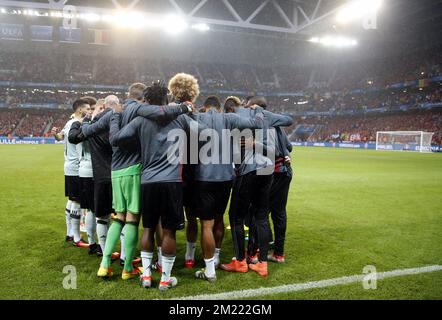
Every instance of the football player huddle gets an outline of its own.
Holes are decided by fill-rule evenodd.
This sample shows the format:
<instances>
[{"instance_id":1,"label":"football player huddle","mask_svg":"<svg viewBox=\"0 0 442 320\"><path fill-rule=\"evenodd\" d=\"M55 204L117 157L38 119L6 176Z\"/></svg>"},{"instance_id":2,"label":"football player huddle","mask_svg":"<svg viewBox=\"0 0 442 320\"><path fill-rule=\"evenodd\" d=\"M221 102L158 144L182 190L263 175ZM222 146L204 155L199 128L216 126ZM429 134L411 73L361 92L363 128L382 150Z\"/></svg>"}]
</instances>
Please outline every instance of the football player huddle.
<instances>
[{"instance_id":1,"label":"football player huddle","mask_svg":"<svg viewBox=\"0 0 442 320\"><path fill-rule=\"evenodd\" d=\"M196 245L200 223L201 249L205 268L195 271L195 278L213 282L217 279L216 270L245 273L250 270L265 278L269 275L267 262L285 263L284 242L287 222L286 205L292 174L290 153L292 148L283 128L293 125L292 116L268 112L266 98L254 96L242 100L237 97L228 97L222 104L216 96L208 96L201 108L196 108L195 103L200 93L197 79L192 75L181 73L174 76L167 85L159 80L148 86L138 82L130 85L126 101L120 102L118 97L111 95L99 100L92 97L83 97L73 103L73 114L62 130L53 127L52 132L56 139L64 142L65 195L68 199L65 210L66 226L66 242L72 242L75 247L88 248L90 254L102 257L97 273L99 278L113 278L112 264L119 260L123 267L122 280L138 279L144 288L156 286L161 290L167 290L176 286L179 280L172 275L177 249L176 231L186 229L186 250L183 268L194 268ZM231 230L235 258L228 263L221 263L221 250L226 228ZM87 242L81 238L80 225L84 219ZM224 226L224 217L229 201L229 227ZM118 242L122 242L120 252L115 252ZM269 215L273 223L273 231L270 227Z\"/></svg>"}]
</instances>

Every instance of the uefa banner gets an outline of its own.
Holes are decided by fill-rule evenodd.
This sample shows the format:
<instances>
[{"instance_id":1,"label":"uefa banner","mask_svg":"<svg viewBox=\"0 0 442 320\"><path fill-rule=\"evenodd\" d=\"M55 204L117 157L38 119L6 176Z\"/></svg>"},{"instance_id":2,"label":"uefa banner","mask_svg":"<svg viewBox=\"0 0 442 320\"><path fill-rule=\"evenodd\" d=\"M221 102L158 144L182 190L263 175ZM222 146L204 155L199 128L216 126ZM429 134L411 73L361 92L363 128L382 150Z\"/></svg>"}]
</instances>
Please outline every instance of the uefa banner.
<instances>
[{"instance_id":1,"label":"uefa banner","mask_svg":"<svg viewBox=\"0 0 442 320\"><path fill-rule=\"evenodd\" d=\"M352 142L344 143L320 142L292 142L293 146L316 147L336 148L359 149L363 149L376 150L376 143L350 143ZM385 150L399 150L404 151L408 150L412 151L413 150L418 151L417 149L407 148L409 149L403 147L397 148L392 145L390 146L384 146L380 149ZM442 152L442 146L435 145L431 147L433 152Z\"/></svg>"},{"instance_id":2,"label":"uefa banner","mask_svg":"<svg viewBox=\"0 0 442 320\"><path fill-rule=\"evenodd\" d=\"M0 24L0 39L7 40L24 40L24 26L19 24L7 24L4 23Z\"/></svg>"},{"instance_id":3,"label":"uefa banner","mask_svg":"<svg viewBox=\"0 0 442 320\"><path fill-rule=\"evenodd\" d=\"M48 26L32 25L30 28L31 36L31 40L34 41L44 41L51 42L53 39L53 28L52 26Z\"/></svg>"},{"instance_id":4,"label":"uefa banner","mask_svg":"<svg viewBox=\"0 0 442 320\"><path fill-rule=\"evenodd\" d=\"M17 104L17 108L21 108L30 109L34 108L41 109L56 109L60 106L59 105L58 103L19 103L21 104Z\"/></svg>"},{"instance_id":5,"label":"uefa banner","mask_svg":"<svg viewBox=\"0 0 442 320\"><path fill-rule=\"evenodd\" d=\"M21 138L15 137L11 138L7 137L0 137L0 145L16 145L20 144L27 145L50 144L59 144L64 142L60 141L62 142L57 142L54 137L48 138L35 138L27 137Z\"/></svg>"},{"instance_id":6,"label":"uefa banner","mask_svg":"<svg viewBox=\"0 0 442 320\"><path fill-rule=\"evenodd\" d=\"M342 143L320 142L316 143L310 142L292 142L292 146L317 147L339 148L354 149L363 149L376 150L376 143ZM0 145L14 145L21 144L28 145L51 144L63 144L63 141L57 141L52 137L47 138L39 137L26 137L22 138L16 137L9 138L11 137L0 136ZM432 152L442 152L442 146L432 146Z\"/></svg>"},{"instance_id":7,"label":"uefa banner","mask_svg":"<svg viewBox=\"0 0 442 320\"><path fill-rule=\"evenodd\" d=\"M81 32L80 28L68 28L60 27L59 32L60 30L60 42L67 43L80 43L81 41Z\"/></svg>"},{"instance_id":8,"label":"uefa banner","mask_svg":"<svg viewBox=\"0 0 442 320\"><path fill-rule=\"evenodd\" d=\"M376 149L376 144L374 143L343 143L321 142L316 142L318 143L310 142L293 142L292 145L295 146L319 147L340 148L361 149Z\"/></svg>"}]
</instances>

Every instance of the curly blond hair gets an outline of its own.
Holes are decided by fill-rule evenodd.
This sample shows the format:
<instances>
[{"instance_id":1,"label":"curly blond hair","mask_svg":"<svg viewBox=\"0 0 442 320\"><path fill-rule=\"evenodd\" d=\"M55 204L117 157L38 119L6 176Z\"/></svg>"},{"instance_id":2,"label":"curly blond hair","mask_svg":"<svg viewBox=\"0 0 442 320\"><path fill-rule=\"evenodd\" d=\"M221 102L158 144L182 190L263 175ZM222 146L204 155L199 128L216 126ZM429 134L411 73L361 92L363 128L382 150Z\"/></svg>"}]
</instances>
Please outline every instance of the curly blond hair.
<instances>
[{"instance_id":1,"label":"curly blond hair","mask_svg":"<svg viewBox=\"0 0 442 320\"><path fill-rule=\"evenodd\" d=\"M200 91L198 81L193 75L183 73L179 73L174 76L169 82L168 88L171 94L178 100L183 102L188 101L195 102L199 95Z\"/></svg>"}]
</instances>

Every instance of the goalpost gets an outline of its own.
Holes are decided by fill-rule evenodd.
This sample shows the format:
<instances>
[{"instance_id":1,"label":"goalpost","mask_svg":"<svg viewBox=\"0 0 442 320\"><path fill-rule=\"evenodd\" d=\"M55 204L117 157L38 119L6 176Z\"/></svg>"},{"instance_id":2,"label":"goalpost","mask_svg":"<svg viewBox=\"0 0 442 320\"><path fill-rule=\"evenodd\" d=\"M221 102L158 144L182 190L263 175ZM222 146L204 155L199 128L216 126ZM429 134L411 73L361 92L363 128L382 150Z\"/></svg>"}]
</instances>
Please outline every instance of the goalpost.
<instances>
[{"instance_id":1,"label":"goalpost","mask_svg":"<svg viewBox=\"0 0 442 320\"><path fill-rule=\"evenodd\" d=\"M419 131L381 131L377 132L376 143L376 150L404 151L427 152L432 152L431 144L434 133Z\"/></svg>"}]
</instances>

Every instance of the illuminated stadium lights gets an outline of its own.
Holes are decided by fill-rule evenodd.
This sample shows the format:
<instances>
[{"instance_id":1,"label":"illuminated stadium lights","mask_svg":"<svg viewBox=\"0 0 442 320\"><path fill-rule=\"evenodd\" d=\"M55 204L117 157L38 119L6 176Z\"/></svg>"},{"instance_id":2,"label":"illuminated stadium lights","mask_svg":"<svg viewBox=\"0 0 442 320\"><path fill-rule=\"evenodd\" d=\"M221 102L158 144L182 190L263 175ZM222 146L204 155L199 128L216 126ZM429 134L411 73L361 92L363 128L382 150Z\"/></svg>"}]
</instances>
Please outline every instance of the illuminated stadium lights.
<instances>
[{"instance_id":1,"label":"illuminated stadium lights","mask_svg":"<svg viewBox=\"0 0 442 320\"><path fill-rule=\"evenodd\" d=\"M188 28L188 25L186 21L182 18L178 16L174 15L171 15L166 18L163 28L164 26L164 31L172 35L178 34L184 31Z\"/></svg>"},{"instance_id":2,"label":"illuminated stadium lights","mask_svg":"<svg viewBox=\"0 0 442 320\"><path fill-rule=\"evenodd\" d=\"M49 13L47 12L42 12L35 10L29 9L25 9L27 10L20 11L20 10L15 12L15 14L21 15L32 16L40 16L44 17L45 16L49 16ZM1 12L3 13L8 13L5 9L1 9L3 10L5 10Z\"/></svg>"},{"instance_id":3,"label":"illuminated stadium lights","mask_svg":"<svg viewBox=\"0 0 442 320\"><path fill-rule=\"evenodd\" d=\"M58 19L72 19L74 18L92 23L103 21L112 25L118 28L129 29L141 29L147 27L161 29L167 33L172 35L179 34L189 28L189 25L185 18L178 15L168 15L164 16L154 15L150 15L138 12L122 10L104 14L98 14L94 12L77 13L73 12L66 12L55 10L46 11L42 10L38 11L30 9L15 9L9 10L5 8L0 8L0 13L4 14L13 15L42 16L50 17ZM190 26L194 30L202 32L206 32L210 30L209 24L201 23L196 23Z\"/></svg>"},{"instance_id":4,"label":"illuminated stadium lights","mask_svg":"<svg viewBox=\"0 0 442 320\"><path fill-rule=\"evenodd\" d=\"M109 22L109 23L113 22L115 18L114 16L109 14L104 14L106 15L102 15L101 18L102 21Z\"/></svg>"},{"instance_id":5,"label":"illuminated stadium lights","mask_svg":"<svg viewBox=\"0 0 442 320\"><path fill-rule=\"evenodd\" d=\"M114 21L118 27L125 28L138 28L142 27L145 20L143 15L142 14L137 12L119 11L114 17Z\"/></svg>"},{"instance_id":6,"label":"illuminated stadium lights","mask_svg":"<svg viewBox=\"0 0 442 320\"><path fill-rule=\"evenodd\" d=\"M157 28L165 28L166 22L162 19L156 16L149 16L148 18L147 16L144 22L144 25L148 27Z\"/></svg>"},{"instance_id":7,"label":"illuminated stadium lights","mask_svg":"<svg viewBox=\"0 0 442 320\"><path fill-rule=\"evenodd\" d=\"M346 5L341 9L337 12L336 21L342 24L345 24L354 21L359 20L368 15L375 13L379 10L382 5L383 0L355 0Z\"/></svg>"},{"instance_id":8,"label":"illuminated stadium lights","mask_svg":"<svg viewBox=\"0 0 442 320\"><path fill-rule=\"evenodd\" d=\"M333 47L337 48L352 47L357 45L358 44L356 40L341 36L327 36L323 37L314 37L309 40L309 42L316 43L323 45L327 47Z\"/></svg>"},{"instance_id":9,"label":"illuminated stadium lights","mask_svg":"<svg viewBox=\"0 0 442 320\"><path fill-rule=\"evenodd\" d=\"M203 23L198 23L200 24L195 24L190 28L203 32L205 32L210 30L210 28L207 24Z\"/></svg>"},{"instance_id":10,"label":"illuminated stadium lights","mask_svg":"<svg viewBox=\"0 0 442 320\"><path fill-rule=\"evenodd\" d=\"M50 14L51 17L58 18L63 18L63 12L57 11L52 11Z\"/></svg>"},{"instance_id":11,"label":"illuminated stadium lights","mask_svg":"<svg viewBox=\"0 0 442 320\"><path fill-rule=\"evenodd\" d=\"M97 14L93 13L88 13L86 14L82 14L80 15L81 19L82 19L86 20L90 22L96 22L101 21L101 20L103 17Z\"/></svg>"}]
</instances>

